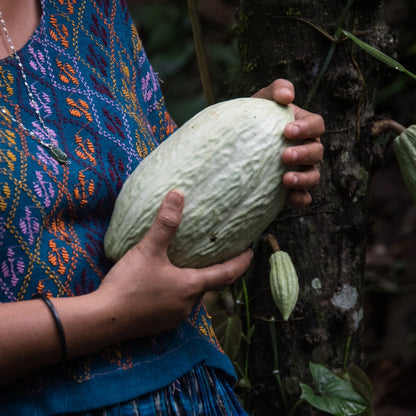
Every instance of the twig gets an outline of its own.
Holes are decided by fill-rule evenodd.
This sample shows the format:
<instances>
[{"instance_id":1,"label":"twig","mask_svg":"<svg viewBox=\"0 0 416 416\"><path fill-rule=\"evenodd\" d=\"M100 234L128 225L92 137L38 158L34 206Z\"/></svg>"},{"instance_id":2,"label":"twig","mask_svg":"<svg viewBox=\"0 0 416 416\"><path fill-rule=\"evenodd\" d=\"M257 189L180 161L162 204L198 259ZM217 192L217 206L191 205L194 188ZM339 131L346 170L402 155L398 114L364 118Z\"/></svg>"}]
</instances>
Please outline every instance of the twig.
<instances>
[{"instance_id":1,"label":"twig","mask_svg":"<svg viewBox=\"0 0 416 416\"><path fill-rule=\"evenodd\" d=\"M372 127L372 131L371 132L372 136L377 137L381 135L384 131L390 130L398 134L400 134L407 129L404 126L397 122L396 121L387 119L388 120L379 120L374 122Z\"/></svg>"},{"instance_id":2,"label":"twig","mask_svg":"<svg viewBox=\"0 0 416 416\"><path fill-rule=\"evenodd\" d=\"M215 100L213 92L210 78L209 73L206 54L202 38L202 33L197 9L196 0L188 0L188 5L193 34L200 75L203 90L207 104L210 105L214 104Z\"/></svg>"},{"instance_id":3,"label":"twig","mask_svg":"<svg viewBox=\"0 0 416 416\"><path fill-rule=\"evenodd\" d=\"M340 18L338 22L337 28L335 33L329 50L325 59L324 63L318 76L314 84L309 92L303 105L304 108L307 108L315 94L322 80L323 76L324 76L331 61L337 45L340 39L342 32L342 26L347 13L352 5L353 0L349 0L344 8Z\"/></svg>"},{"instance_id":4,"label":"twig","mask_svg":"<svg viewBox=\"0 0 416 416\"><path fill-rule=\"evenodd\" d=\"M272 342L273 354L273 373L275 376L280 392L283 404L285 410L285 414L288 415L289 413L287 401L285 391L278 367L278 359L277 342L277 338L275 326L275 319L273 316L269 321L269 328Z\"/></svg>"},{"instance_id":5,"label":"twig","mask_svg":"<svg viewBox=\"0 0 416 416\"><path fill-rule=\"evenodd\" d=\"M271 234L267 234L266 238L270 245L273 251L276 252L280 251L280 248L276 238Z\"/></svg>"}]
</instances>

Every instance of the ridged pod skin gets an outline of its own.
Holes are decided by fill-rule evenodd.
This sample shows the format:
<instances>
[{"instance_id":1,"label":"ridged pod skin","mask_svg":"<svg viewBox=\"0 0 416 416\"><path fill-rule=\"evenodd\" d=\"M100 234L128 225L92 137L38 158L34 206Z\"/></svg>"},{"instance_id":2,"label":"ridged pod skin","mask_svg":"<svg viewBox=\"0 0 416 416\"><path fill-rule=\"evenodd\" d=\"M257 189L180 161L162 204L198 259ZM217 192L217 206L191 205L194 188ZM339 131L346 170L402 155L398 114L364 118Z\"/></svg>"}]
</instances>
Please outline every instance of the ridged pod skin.
<instances>
[{"instance_id":1,"label":"ridged pod skin","mask_svg":"<svg viewBox=\"0 0 416 416\"><path fill-rule=\"evenodd\" d=\"M142 239L154 220L161 201L171 189L178 189L186 196L182 221L168 252L171 262L180 267L202 267L226 260L242 252L254 241L283 208L286 198L286 190L282 184L282 177L287 169L281 159L282 152L290 145L283 135L283 128L295 118L289 107L282 106L272 101L258 98L239 98L212 105L201 111L175 132L153 152L141 162L124 184L117 199L104 244L107 257L116 262L129 249Z\"/></svg>"},{"instance_id":2,"label":"ridged pod skin","mask_svg":"<svg viewBox=\"0 0 416 416\"><path fill-rule=\"evenodd\" d=\"M393 143L394 149L400 168L403 179L414 201L416 202L416 125L412 125L394 139Z\"/></svg>"},{"instance_id":3,"label":"ridged pod skin","mask_svg":"<svg viewBox=\"0 0 416 416\"><path fill-rule=\"evenodd\" d=\"M284 251L277 251L271 255L269 259L270 267L270 287L273 299L276 305L280 311L285 321L288 320L298 300L299 288L298 276L292 261L288 253Z\"/></svg>"}]
</instances>

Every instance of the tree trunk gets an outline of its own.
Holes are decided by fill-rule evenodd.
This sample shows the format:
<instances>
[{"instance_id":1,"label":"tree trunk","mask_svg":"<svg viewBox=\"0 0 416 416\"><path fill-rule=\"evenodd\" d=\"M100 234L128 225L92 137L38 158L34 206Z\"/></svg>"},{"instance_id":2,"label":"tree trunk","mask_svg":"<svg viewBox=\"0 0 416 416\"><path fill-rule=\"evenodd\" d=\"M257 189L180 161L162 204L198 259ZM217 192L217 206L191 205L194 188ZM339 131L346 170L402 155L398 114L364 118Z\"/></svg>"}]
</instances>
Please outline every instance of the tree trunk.
<instances>
[{"instance_id":1,"label":"tree trunk","mask_svg":"<svg viewBox=\"0 0 416 416\"><path fill-rule=\"evenodd\" d=\"M249 307L251 320L255 327L250 347L249 373L251 398L250 411L258 415L284 414L282 397L273 363L274 352L272 344L270 318L276 318L278 367L289 410L300 397L300 382L311 384L309 362L319 363L332 370L343 370L350 362L364 367L363 346L363 293L365 286L364 276L367 233L371 224L368 213L370 180L372 176L374 155L371 128L374 116L373 111L379 73L384 69L383 65L347 39L336 29L344 14L344 20L340 27L354 33L368 43L390 55L394 46L390 32L384 23L382 1L374 0L358 1L353 4L331 0L284 0L276 1L240 0L236 27L241 55L241 69L235 93L239 95L250 94L278 77L290 79L296 86L296 104L325 117L326 133L322 138L325 148L325 157L321 167L321 183L313 192L313 203L305 210L286 208L267 231L276 236L281 248L290 254L297 270L300 284L299 301L289 321L285 323L273 303L268 286L270 246L264 238L260 239L255 257L253 271L248 280ZM296 415L322 414L308 405L303 405L297 409Z\"/></svg>"}]
</instances>

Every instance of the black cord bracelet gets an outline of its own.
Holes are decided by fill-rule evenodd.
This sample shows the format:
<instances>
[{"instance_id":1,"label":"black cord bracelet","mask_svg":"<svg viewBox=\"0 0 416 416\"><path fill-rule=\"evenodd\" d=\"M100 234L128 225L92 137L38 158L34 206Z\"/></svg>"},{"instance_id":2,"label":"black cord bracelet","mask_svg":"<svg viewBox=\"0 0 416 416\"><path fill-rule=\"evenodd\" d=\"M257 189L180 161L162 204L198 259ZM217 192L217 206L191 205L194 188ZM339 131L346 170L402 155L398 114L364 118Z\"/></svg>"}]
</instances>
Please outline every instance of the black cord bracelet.
<instances>
[{"instance_id":1,"label":"black cord bracelet","mask_svg":"<svg viewBox=\"0 0 416 416\"><path fill-rule=\"evenodd\" d=\"M66 363L67 359L67 347L65 334L61 319L55 307L51 301L46 295L42 293L43 294L36 294L32 297L35 299L37 298L42 299L49 309L53 317L56 324L60 341L61 349L61 366L64 367Z\"/></svg>"}]
</instances>

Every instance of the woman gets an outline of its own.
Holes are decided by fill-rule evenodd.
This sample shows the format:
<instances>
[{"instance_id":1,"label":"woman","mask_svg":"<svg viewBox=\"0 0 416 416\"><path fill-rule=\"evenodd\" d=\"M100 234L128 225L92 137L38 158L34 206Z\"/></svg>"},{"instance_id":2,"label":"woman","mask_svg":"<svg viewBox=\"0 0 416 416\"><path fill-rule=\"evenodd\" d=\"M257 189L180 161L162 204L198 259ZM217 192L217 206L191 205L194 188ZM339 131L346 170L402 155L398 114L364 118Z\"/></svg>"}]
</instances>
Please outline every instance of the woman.
<instances>
[{"instance_id":1,"label":"woman","mask_svg":"<svg viewBox=\"0 0 416 416\"><path fill-rule=\"evenodd\" d=\"M0 414L10 415L91 414L244 414L231 390L234 374L232 365L218 346L201 299L204 293L232 283L248 268L252 255L250 249L225 263L198 270L176 268L168 260L166 250L180 222L184 200L180 192L172 190L162 203L152 228L143 240L114 265L104 257L102 242L115 199L124 181L142 159L174 130L175 126L166 110L156 77L146 57L124 1L30 0L0 0L0 306ZM297 120L286 127L285 134L290 139L310 139L307 143L287 150L282 158L288 163L305 165L303 172L288 172L283 181L290 189L290 199L297 207L310 203L309 189L318 183L319 175L316 165L322 158L322 147L317 138L324 130L322 118L294 107ZM288 104L295 98L292 83L278 80L255 95Z\"/></svg>"}]
</instances>

